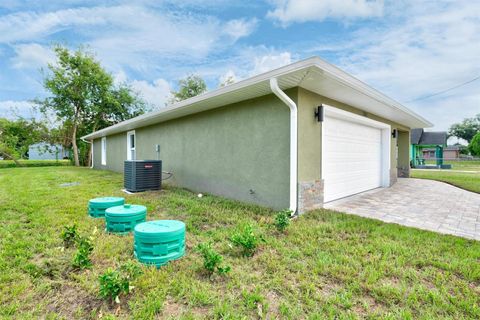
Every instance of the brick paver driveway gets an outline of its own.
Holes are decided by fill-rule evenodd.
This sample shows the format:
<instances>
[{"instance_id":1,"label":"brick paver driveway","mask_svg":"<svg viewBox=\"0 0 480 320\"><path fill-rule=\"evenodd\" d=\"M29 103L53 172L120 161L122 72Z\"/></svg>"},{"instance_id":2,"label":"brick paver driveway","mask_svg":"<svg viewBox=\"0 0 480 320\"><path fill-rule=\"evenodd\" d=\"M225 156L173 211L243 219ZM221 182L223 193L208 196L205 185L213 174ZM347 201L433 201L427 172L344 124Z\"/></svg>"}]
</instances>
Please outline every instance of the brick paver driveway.
<instances>
[{"instance_id":1,"label":"brick paver driveway","mask_svg":"<svg viewBox=\"0 0 480 320\"><path fill-rule=\"evenodd\" d=\"M325 204L326 208L393 223L473 239L480 240L480 194L470 192L436 180L411 179L400 179L390 188L381 188Z\"/></svg>"}]
</instances>

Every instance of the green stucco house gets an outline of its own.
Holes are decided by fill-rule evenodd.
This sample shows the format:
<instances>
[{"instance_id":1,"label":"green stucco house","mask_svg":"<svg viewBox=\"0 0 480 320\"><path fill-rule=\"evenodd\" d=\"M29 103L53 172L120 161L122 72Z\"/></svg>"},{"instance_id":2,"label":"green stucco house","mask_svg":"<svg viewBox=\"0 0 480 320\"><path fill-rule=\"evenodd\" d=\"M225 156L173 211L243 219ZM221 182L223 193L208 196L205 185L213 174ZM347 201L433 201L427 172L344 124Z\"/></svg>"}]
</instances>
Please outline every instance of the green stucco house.
<instances>
[{"instance_id":1,"label":"green stucco house","mask_svg":"<svg viewBox=\"0 0 480 320\"><path fill-rule=\"evenodd\" d=\"M168 182L194 191L208 193L279 209L288 208L297 213L322 207L324 203L376 188L392 186L398 176L405 177L409 175L409 148L411 128L430 127L430 122L343 71L317 57L313 57L233 84L120 123L90 134L82 138L93 143L93 168L122 172L125 159L162 159L164 170L174 173Z\"/></svg>"},{"instance_id":2,"label":"green stucco house","mask_svg":"<svg viewBox=\"0 0 480 320\"><path fill-rule=\"evenodd\" d=\"M425 165L425 159L435 159L437 167L443 165L444 150L447 146L447 141L448 137L447 132L427 132L422 128L411 129L411 137L410 141L411 145L410 150L411 167L417 167ZM428 150L427 154L424 153Z\"/></svg>"}]
</instances>

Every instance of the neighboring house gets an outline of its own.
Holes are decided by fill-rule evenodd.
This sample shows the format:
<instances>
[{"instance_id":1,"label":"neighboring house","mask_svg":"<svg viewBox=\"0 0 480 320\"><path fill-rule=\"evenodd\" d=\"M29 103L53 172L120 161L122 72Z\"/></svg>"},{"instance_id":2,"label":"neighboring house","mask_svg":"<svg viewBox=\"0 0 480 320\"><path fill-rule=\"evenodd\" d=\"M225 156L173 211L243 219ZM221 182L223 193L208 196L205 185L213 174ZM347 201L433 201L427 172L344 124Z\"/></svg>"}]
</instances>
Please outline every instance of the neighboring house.
<instances>
[{"instance_id":1,"label":"neighboring house","mask_svg":"<svg viewBox=\"0 0 480 320\"><path fill-rule=\"evenodd\" d=\"M443 152L442 157L445 160L451 160L458 159L460 156L460 147L458 146L448 146L443 148ZM424 159L427 159L436 158L436 149L434 148L424 148L426 149L422 149L422 154Z\"/></svg>"},{"instance_id":2,"label":"neighboring house","mask_svg":"<svg viewBox=\"0 0 480 320\"><path fill-rule=\"evenodd\" d=\"M93 141L93 168L122 172L124 159L156 159L158 144L164 170L174 173L170 183L195 191L210 193L278 209L285 208L300 212L322 207L327 202L379 187L387 187L396 182L398 176L409 176L409 136L411 128L430 127L431 123L399 103L389 98L350 75L317 57L313 57L206 93L92 133L81 138Z\"/></svg>"},{"instance_id":3,"label":"neighboring house","mask_svg":"<svg viewBox=\"0 0 480 320\"><path fill-rule=\"evenodd\" d=\"M68 157L69 155L68 150L65 150L62 146L58 144L56 145L52 145L44 142L40 142L29 146L28 156L29 154L29 160L60 160Z\"/></svg>"},{"instance_id":4,"label":"neighboring house","mask_svg":"<svg viewBox=\"0 0 480 320\"><path fill-rule=\"evenodd\" d=\"M411 129L411 134L410 141L411 145L410 150L410 158L412 162L412 166L424 165L424 159L434 158L439 160L438 166L443 158L444 158L443 151L447 146L447 132L427 132L421 128Z\"/></svg>"}]
</instances>

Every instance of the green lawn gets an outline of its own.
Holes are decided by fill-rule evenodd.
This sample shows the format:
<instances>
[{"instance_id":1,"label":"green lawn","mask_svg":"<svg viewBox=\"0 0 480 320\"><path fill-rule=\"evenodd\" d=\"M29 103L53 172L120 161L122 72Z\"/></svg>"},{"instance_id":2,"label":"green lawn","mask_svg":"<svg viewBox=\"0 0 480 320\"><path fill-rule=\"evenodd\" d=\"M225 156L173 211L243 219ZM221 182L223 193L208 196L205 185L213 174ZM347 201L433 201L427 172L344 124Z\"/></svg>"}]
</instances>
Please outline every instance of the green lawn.
<instances>
[{"instance_id":1,"label":"green lawn","mask_svg":"<svg viewBox=\"0 0 480 320\"><path fill-rule=\"evenodd\" d=\"M426 170L411 170L411 177L414 178L428 179L446 182L469 191L480 193L480 173L476 172L469 173L465 172L456 172L453 170L434 170L428 169Z\"/></svg>"},{"instance_id":2,"label":"green lawn","mask_svg":"<svg viewBox=\"0 0 480 320\"><path fill-rule=\"evenodd\" d=\"M452 170L471 171L480 171L480 161L474 160L465 160L461 161L453 160L447 160L443 162L445 163L443 164L451 164L452 166ZM435 164L437 163L433 160L426 160L426 164Z\"/></svg>"},{"instance_id":3,"label":"green lawn","mask_svg":"<svg viewBox=\"0 0 480 320\"><path fill-rule=\"evenodd\" d=\"M71 165L71 161L69 160L18 160L19 163L24 167L35 167L56 166L67 166ZM0 160L0 168L10 168L17 167L17 164L12 160Z\"/></svg>"},{"instance_id":4,"label":"green lawn","mask_svg":"<svg viewBox=\"0 0 480 320\"><path fill-rule=\"evenodd\" d=\"M344 319L366 318L373 319L480 319L480 242L433 233L324 210L308 213L293 221L286 234L280 234L271 227L274 213L269 210L209 196L199 197L187 191L171 188L161 191L126 196L128 202L147 205L149 219L180 219L187 223L187 256L158 270L145 267L143 275L135 281L133 292L118 305L103 301L98 295L98 276L109 267L114 267L132 258L132 236L109 235L103 232L104 221L88 218L86 211L87 200L93 197L111 195L122 196L122 175L74 167L50 167L46 168L17 168L0 170L0 318L36 319L41 318L54 319L123 318L146 319L159 318L250 319L254 318L319 319L329 318ZM91 270L76 271L71 268L73 249L63 249L60 234L63 226L77 223L82 233L98 232L94 234L93 266ZM251 223L263 234L265 242L252 258L243 258L227 239L242 223ZM211 241L233 270L225 276L207 277L202 270L202 261L193 249L199 242ZM60 187L65 182L79 182L69 187Z\"/></svg>"}]
</instances>

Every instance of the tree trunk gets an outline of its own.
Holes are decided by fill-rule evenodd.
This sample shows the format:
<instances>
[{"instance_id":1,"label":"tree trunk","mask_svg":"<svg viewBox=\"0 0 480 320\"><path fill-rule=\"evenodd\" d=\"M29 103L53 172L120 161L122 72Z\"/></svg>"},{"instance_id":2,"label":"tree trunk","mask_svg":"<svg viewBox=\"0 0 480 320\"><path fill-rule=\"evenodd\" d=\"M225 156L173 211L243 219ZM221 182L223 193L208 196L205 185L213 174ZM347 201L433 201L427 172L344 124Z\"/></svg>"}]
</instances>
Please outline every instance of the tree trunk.
<instances>
[{"instance_id":1,"label":"tree trunk","mask_svg":"<svg viewBox=\"0 0 480 320\"><path fill-rule=\"evenodd\" d=\"M7 158L11 159L12 160L13 160L16 165L17 166L21 167L22 165L17 159L8 153L4 151L0 151L0 154Z\"/></svg>"},{"instance_id":2,"label":"tree trunk","mask_svg":"<svg viewBox=\"0 0 480 320\"><path fill-rule=\"evenodd\" d=\"M72 144L74 156L74 163L76 167L80 166L79 161L79 157L76 138L77 130L77 126L75 122L73 126L72 140Z\"/></svg>"}]
</instances>

